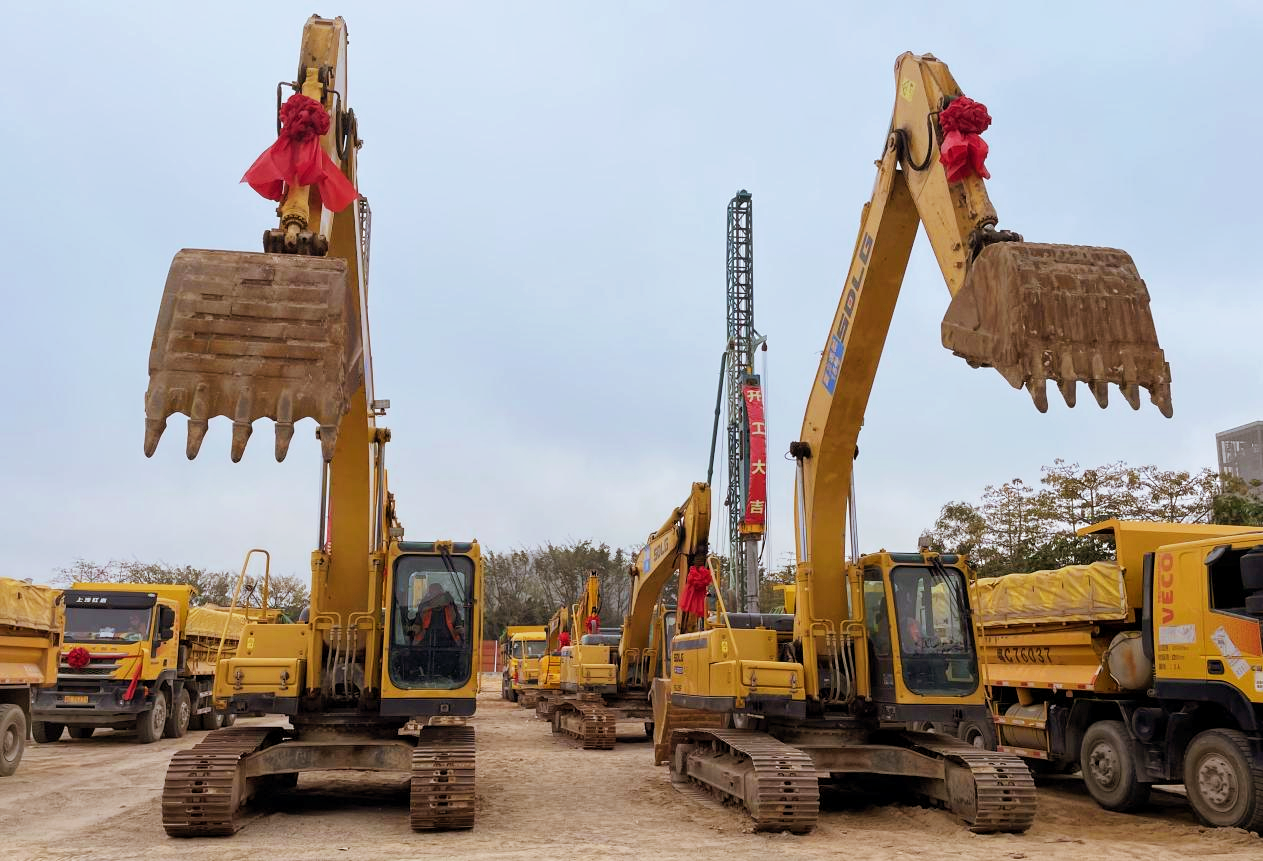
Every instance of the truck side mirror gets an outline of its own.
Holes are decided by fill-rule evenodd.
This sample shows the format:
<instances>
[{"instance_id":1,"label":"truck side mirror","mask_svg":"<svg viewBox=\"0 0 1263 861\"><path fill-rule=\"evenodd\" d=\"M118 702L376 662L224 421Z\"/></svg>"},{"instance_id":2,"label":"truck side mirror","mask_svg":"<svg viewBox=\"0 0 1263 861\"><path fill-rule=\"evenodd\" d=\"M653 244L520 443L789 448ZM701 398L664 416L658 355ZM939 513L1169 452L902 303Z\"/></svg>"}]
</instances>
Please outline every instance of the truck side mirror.
<instances>
[{"instance_id":1,"label":"truck side mirror","mask_svg":"<svg viewBox=\"0 0 1263 861\"><path fill-rule=\"evenodd\" d=\"M174 609L170 607L159 605L158 631L159 639L164 642L174 637L174 627L176 619L176 615Z\"/></svg>"}]
</instances>

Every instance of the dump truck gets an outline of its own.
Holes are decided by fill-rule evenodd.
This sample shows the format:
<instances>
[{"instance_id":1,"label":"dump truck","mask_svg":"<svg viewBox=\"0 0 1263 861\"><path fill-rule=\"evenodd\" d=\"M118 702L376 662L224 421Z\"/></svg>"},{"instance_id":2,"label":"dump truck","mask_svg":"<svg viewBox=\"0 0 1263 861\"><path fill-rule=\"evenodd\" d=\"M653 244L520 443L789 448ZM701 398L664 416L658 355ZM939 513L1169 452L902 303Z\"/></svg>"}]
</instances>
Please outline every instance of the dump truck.
<instances>
[{"instance_id":1,"label":"dump truck","mask_svg":"<svg viewBox=\"0 0 1263 861\"><path fill-rule=\"evenodd\" d=\"M540 663L547 649L547 635L545 625L531 626L508 626L502 638L503 645L502 698L519 703L525 708L534 708L537 700L540 678Z\"/></svg>"},{"instance_id":2,"label":"dump truck","mask_svg":"<svg viewBox=\"0 0 1263 861\"><path fill-rule=\"evenodd\" d=\"M1116 560L981 580L974 586L984 682L988 690L988 713L967 713L955 731L973 745L1021 755L1039 771L1069 771L1079 767L1091 796L1105 809L1130 812L1145 806L1152 784L1184 783L1192 808L1206 825L1263 829L1263 530L1253 527L1125 521L1112 519L1079 529L1079 533L1114 540Z\"/></svg>"},{"instance_id":3,"label":"dump truck","mask_svg":"<svg viewBox=\"0 0 1263 861\"><path fill-rule=\"evenodd\" d=\"M62 606L59 600L59 590L0 577L0 777L14 774L21 760L30 727L34 692L40 686L52 683L57 674L57 660L60 650L62 623Z\"/></svg>"},{"instance_id":4,"label":"dump truck","mask_svg":"<svg viewBox=\"0 0 1263 861\"><path fill-rule=\"evenodd\" d=\"M67 729L72 739L89 739L98 727L135 731L140 744L184 736L189 729L216 729L233 722L233 716L213 707L213 680L218 655L235 650L247 617L245 611L191 605L196 592L192 586L127 583L76 583L64 593L64 623L55 684L37 691L33 712L32 735L38 743L58 742Z\"/></svg>"}]
</instances>

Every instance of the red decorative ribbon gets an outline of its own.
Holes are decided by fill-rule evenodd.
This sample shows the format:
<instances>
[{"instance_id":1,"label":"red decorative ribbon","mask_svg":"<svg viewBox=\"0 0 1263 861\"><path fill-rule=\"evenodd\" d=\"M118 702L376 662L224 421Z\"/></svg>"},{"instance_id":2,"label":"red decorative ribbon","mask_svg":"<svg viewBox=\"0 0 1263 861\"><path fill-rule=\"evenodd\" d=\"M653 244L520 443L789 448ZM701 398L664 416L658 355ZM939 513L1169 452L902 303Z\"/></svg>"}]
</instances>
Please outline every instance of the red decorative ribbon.
<instances>
[{"instance_id":1,"label":"red decorative ribbon","mask_svg":"<svg viewBox=\"0 0 1263 861\"><path fill-rule=\"evenodd\" d=\"M81 669L87 666L90 662L90 654L86 648L80 646L71 649L68 653L66 659L67 665L73 669Z\"/></svg>"},{"instance_id":2,"label":"red decorative ribbon","mask_svg":"<svg viewBox=\"0 0 1263 861\"><path fill-rule=\"evenodd\" d=\"M691 566L688 571L685 586L680 597L678 610L683 613L690 613L696 616L703 616L706 612L706 601L708 589L711 582L710 570L704 566Z\"/></svg>"},{"instance_id":3,"label":"red decorative ribbon","mask_svg":"<svg viewBox=\"0 0 1263 861\"><path fill-rule=\"evenodd\" d=\"M965 96L960 96L939 114L939 123L945 135L940 147L940 160L944 167L949 182L958 182L972 175L987 178L991 176L984 164L989 151L988 145L979 135L991 125L991 118L985 106Z\"/></svg>"},{"instance_id":4,"label":"red decorative ribbon","mask_svg":"<svg viewBox=\"0 0 1263 861\"><path fill-rule=\"evenodd\" d=\"M330 117L319 102L296 92L280 109L282 129L276 141L258 157L241 179L268 200L283 200L286 187L313 185L317 187L322 205L332 212L340 211L358 197L358 192L320 145L320 137L329 131Z\"/></svg>"}]
</instances>

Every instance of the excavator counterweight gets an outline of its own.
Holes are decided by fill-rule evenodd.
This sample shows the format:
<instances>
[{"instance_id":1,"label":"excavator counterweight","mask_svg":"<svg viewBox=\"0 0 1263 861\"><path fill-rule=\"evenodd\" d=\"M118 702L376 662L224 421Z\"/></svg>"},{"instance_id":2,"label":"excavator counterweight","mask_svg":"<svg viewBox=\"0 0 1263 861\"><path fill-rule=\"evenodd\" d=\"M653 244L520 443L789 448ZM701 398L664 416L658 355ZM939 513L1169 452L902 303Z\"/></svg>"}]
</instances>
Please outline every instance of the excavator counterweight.
<instances>
[{"instance_id":1,"label":"excavator counterweight","mask_svg":"<svg viewBox=\"0 0 1263 861\"><path fill-rule=\"evenodd\" d=\"M1002 241L987 245L972 263L961 288L953 298L942 322L942 344L974 367L994 367L1014 388L1026 387L1040 412L1047 411L1046 381L1054 381L1068 406L1075 406L1077 381L1084 381L1101 407L1108 405L1108 383L1116 384L1132 409L1140 409L1139 388L1149 389L1151 400L1167 418L1172 415L1169 368L1157 339L1146 286L1127 252L1108 248Z\"/></svg>"},{"instance_id":2,"label":"excavator counterweight","mask_svg":"<svg viewBox=\"0 0 1263 861\"><path fill-rule=\"evenodd\" d=\"M275 420L275 459L285 459L297 420L312 417L320 424L324 461L332 460L338 424L363 376L357 357L362 349L358 317L347 283L347 265L344 259L281 254L183 249L175 257L167 278L154 333L149 362L150 381L145 400L145 454L152 456L170 414L188 415L187 457L196 458L211 417L226 416L233 420L232 461L239 461L256 419L266 417Z\"/></svg>"}]
</instances>

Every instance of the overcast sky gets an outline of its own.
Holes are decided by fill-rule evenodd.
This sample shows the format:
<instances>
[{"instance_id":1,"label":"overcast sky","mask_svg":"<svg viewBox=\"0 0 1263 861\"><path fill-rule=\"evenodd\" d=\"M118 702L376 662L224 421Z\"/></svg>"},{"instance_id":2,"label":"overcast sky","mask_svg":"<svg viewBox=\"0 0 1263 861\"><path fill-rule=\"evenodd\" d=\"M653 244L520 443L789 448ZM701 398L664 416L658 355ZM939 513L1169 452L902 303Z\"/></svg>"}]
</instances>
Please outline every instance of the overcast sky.
<instances>
[{"instance_id":1,"label":"overcast sky","mask_svg":"<svg viewBox=\"0 0 1263 861\"><path fill-rule=\"evenodd\" d=\"M1175 418L1116 402L1102 412L1083 391L1073 411L1056 399L1045 416L991 370L973 371L938 343L948 295L924 237L918 239L868 411L857 475L862 549L910 548L948 499L976 499L987 484L1036 476L1055 457L1092 465L1120 459L1189 469L1215 465L1214 432L1261 418L1259 146L1263 133L1255 96L1263 18L1256 3L1149 3L998 4L684 3L470 3L321 7L349 21L349 100L361 125L360 187L373 208L371 311L378 397L391 399L391 478L409 538L476 537L489 549L589 538L624 547L640 543L705 474L718 361L724 342L725 206L739 187L754 193L756 326L768 337L770 560L792 553L790 464L779 458L797 433L890 119L894 58L904 50L935 53L992 116L989 191L1005 226L1035 241L1118 246L1130 252L1148 284L1159 335L1172 369ZM306 574L317 527L319 450L308 421L280 466L262 422L240 465L229 462L229 420L215 420L197 461L185 460L180 417L149 461L141 453L147 355L166 270L180 247L257 250L274 208L237 179L274 137L274 83L291 78L310 1L235 4L5 4L7 85L0 90L7 165L0 337L4 414L0 429L0 574L46 580L76 560L133 559L233 569L250 546L271 548L278 573Z\"/></svg>"}]
</instances>

